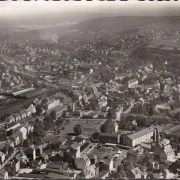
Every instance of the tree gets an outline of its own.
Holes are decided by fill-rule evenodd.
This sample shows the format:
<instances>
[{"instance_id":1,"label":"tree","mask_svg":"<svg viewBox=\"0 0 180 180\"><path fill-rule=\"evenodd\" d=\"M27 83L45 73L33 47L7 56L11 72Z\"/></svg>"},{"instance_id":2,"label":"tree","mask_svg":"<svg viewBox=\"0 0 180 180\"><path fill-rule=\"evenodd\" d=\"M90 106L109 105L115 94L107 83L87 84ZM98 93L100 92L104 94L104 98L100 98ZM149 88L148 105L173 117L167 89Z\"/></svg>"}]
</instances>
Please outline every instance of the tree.
<instances>
[{"instance_id":1,"label":"tree","mask_svg":"<svg viewBox=\"0 0 180 180\"><path fill-rule=\"evenodd\" d=\"M1 151L5 154L7 154L7 153L9 149L9 145L5 144L5 145Z\"/></svg>"},{"instance_id":2,"label":"tree","mask_svg":"<svg viewBox=\"0 0 180 180\"><path fill-rule=\"evenodd\" d=\"M174 115L174 119L178 121L180 120L180 112L178 112Z\"/></svg>"},{"instance_id":3,"label":"tree","mask_svg":"<svg viewBox=\"0 0 180 180\"><path fill-rule=\"evenodd\" d=\"M14 150L14 149L11 145L8 150L8 155L11 156L13 154Z\"/></svg>"},{"instance_id":4,"label":"tree","mask_svg":"<svg viewBox=\"0 0 180 180\"><path fill-rule=\"evenodd\" d=\"M151 100L150 103L149 115L152 116L154 115L154 106Z\"/></svg>"},{"instance_id":5,"label":"tree","mask_svg":"<svg viewBox=\"0 0 180 180\"><path fill-rule=\"evenodd\" d=\"M138 152L133 150L128 150L127 155L127 157L131 157L133 162L137 162L138 158Z\"/></svg>"},{"instance_id":6,"label":"tree","mask_svg":"<svg viewBox=\"0 0 180 180\"><path fill-rule=\"evenodd\" d=\"M118 164L117 172L120 172L124 170L124 167L121 163L119 166Z\"/></svg>"},{"instance_id":7,"label":"tree","mask_svg":"<svg viewBox=\"0 0 180 180\"><path fill-rule=\"evenodd\" d=\"M63 104L64 102L64 97L62 96L61 95L60 100Z\"/></svg>"},{"instance_id":8,"label":"tree","mask_svg":"<svg viewBox=\"0 0 180 180\"><path fill-rule=\"evenodd\" d=\"M34 135L40 138L40 137L44 137L45 135L45 127L43 122L40 122L37 118L36 121L34 125Z\"/></svg>"},{"instance_id":9,"label":"tree","mask_svg":"<svg viewBox=\"0 0 180 180\"><path fill-rule=\"evenodd\" d=\"M108 118L113 119L117 118L116 117L116 113L115 108L112 108L108 109L108 116L107 114Z\"/></svg>"},{"instance_id":10,"label":"tree","mask_svg":"<svg viewBox=\"0 0 180 180\"><path fill-rule=\"evenodd\" d=\"M163 173L166 168L167 167L163 164L160 164L159 167L160 172Z\"/></svg>"},{"instance_id":11,"label":"tree","mask_svg":"<svg viewBox=\"0 0 180 180\"><path fill-rule=\"evenodd\" d=\"M78 135L80 135L82 132L82 128L80 124L76 124L78 125L75 125L74 130L74 132Z\"/></svg>"},{"instance_id":12,"label":"tree","mask_svg":"<svg viewBox=\"0 0 180 180\"><path fill-rule=\"evenodd\" d=\"M58 117L57 121L56 122L57 127L59 127L63 124L63 120L64 121L62 117Z\"/></svg>"},{"instance_id":13,"label":"tree","mask_svg":"<svg viewBox=\"0 0 180 180\"><path fill-rule=\"evenodd\" d=\"M94 132L92 135L93 140L94 139L98 139L99 137L99 133L98 132Z\"/></svg>"},{"instance_id":14,"label":"tree","mask_svg":"<svg viewBox=\"0 0 180 180\"><path fill-rule=\"evenodd\" d=\"M5 128L1 128L0 131L0 141L5 141L7 137L7 132Z\"/></svg>"},{"instance_id":15,"label":"tree","mask_svg":"<svg viewBox=\"0 0 180 180\"><path fill-rule=\"evenodd\" d=\"M109 119L103 124L102 124L100 128L101 132L109 133L113 133L115 128L114 125L113 121L111 120L113 119Z\"/></svg>"},{"instance_id":16,"label":"tree","mask_svg":"<svg viewBox=\"0 0 180 180\"><path fill-rule=\"evenodd\" d=\"M67 110L70 114L72 111L72 109L70 105L67 106Z\"/></svg>"},{"instance_id":17,"label":"tree","mask_svg":"<svg viewBox=\"0 0 180 180\"><path fill-rule=\"evenodd\" d=\"M26 139L25 139L23 144L25 148L26 147L30 147L31 146L31 142L29 138L28 138Z\"/></svg>"},{"instance_id":18,"label":"tree","mask_svg":"<svg viewBox=\"0 0 180 180\"><path fill-rule=\"evenodd\" d=\"M36 108L36 113L38 116L42 113L42 109L40 105L39 104Z\"/></svg>"},{"instance_id":19,"label":"tree","mask_svg":"<svg viewBox=\"0 0 180 180\"><path fill-rule=\"evenodd\" d=\"M56 113L56 111L54 110L48 115L54 120L57 118Z\"/></svg>"},{"instance_id":20,"label":"tree","mask_svg":"<svg viewBox=\"0 0 180 180\"><path fill-rule=\"evenodd\" d=\"M149 171L147 175L147 178L153 178L154 173L151 171Z\"/></svg>"}]
</instances>

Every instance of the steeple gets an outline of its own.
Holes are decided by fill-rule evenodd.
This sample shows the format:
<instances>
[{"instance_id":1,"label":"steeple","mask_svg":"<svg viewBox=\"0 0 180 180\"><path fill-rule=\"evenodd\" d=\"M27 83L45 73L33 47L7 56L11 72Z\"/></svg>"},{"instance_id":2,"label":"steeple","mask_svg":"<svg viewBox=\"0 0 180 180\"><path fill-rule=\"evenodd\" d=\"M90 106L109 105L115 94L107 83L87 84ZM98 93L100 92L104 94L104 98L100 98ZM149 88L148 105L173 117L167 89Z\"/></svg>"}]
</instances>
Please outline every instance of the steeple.
<instances>
[{"instance_id":1,"label":"steeple","mask_svg":"<svg viewBox=\"0 0 180 180\"><path fill-rule=\"evenodd\" d=\"M159 127L155 127L155 140L156 144L160 143L160 136Z\"/></svg>"}]
</instances>

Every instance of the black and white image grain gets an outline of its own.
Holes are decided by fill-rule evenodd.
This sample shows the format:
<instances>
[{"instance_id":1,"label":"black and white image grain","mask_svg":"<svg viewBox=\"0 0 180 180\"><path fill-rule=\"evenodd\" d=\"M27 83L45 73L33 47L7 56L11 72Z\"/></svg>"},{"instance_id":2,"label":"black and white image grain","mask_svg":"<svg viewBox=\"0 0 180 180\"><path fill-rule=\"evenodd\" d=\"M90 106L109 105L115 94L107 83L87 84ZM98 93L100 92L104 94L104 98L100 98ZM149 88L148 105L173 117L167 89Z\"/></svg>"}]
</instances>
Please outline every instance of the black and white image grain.
<instances>
[{"instance_id":1,"label":"black and white image grain","mask_svg":"<svg viewBox=\"0 0 180 180\"><path fill-rule=\"evenodd\" d=\"M175 179L180 178L180 2L140 2L136 1L120 2L104 2L95 0L91 2L69 1L26 1L0 1L0 179L94 179L161 179Z\"/></svg>"}]
</instances>

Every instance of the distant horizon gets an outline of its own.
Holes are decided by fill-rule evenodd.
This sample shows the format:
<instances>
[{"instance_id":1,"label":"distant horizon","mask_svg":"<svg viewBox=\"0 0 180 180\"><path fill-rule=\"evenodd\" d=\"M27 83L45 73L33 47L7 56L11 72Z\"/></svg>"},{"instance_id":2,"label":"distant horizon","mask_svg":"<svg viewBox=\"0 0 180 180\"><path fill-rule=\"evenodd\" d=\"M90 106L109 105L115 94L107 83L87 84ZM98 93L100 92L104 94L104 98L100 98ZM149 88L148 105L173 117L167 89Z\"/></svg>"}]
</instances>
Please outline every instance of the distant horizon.
<instances>
[{"instance_id":1,"label":"distant horizon","mask_svg":"<svg viewBox=\"0 0 180 180\"><path fill-rule=\"evenodd\" d=\"M27 2L20 0L15 2L13 1L4 1L0 2L0 19L6 21L10 21L14 22L30 20L36 22L37 19L41 19L46 21L51 24L51 19L56 22L59 21L59 23L67 21L72 22L82 22L87 20L103 18L116 17L172 17L176 17L180 16L180 2L178 1L171 2L165 1L157 2L159 1L146 1L142 2L131 0L126 2L120 1L109 2L111 1L99 1L95 0L90 2L88 1L80 1L82 2L74 1L43 1L43 0Z\"/></svg>"}]
</instances>

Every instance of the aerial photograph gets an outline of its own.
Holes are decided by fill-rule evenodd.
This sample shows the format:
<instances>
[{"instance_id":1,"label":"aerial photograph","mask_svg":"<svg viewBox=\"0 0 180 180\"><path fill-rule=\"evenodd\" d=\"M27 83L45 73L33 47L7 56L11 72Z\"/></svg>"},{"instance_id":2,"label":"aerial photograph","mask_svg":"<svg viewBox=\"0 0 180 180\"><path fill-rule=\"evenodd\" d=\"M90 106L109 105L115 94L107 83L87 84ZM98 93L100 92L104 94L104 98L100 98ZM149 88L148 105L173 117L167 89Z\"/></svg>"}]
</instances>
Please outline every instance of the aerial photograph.
<instances>
[{"instance_id":1,"label":"aerial photograph","mask_svg":"<svg viewBox=\"0 0 180 180\"><path fill-rule=\"evenodd\" d=\"M134 179L175 179L180 178L180 2L176 1L172 2L130 1L73 1L20 1L6 1L0 2L0 179Z\"/></svg>"}]
</instances>

